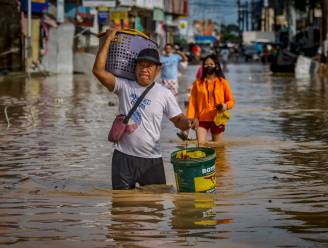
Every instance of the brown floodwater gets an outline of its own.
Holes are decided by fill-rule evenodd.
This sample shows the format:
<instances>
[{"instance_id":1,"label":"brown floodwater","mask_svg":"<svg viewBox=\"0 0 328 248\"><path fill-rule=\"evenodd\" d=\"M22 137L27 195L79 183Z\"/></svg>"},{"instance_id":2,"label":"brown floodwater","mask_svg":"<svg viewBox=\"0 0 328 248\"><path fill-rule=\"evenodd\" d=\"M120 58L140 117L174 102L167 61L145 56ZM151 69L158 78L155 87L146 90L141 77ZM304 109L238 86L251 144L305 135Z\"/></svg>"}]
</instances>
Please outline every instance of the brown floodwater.
<instances>
[{"instance_id":1,"label":"brown floodwater","mask_svg":"<svg viewBox=\"0 0 328 248\"><path fill-rule=\"evenodd\" d=\"M177 129L164 119L161 142L168 185L159 187L151 186L128 191L112 191L110 166L112 147L107 140L107 133L117 109L117 99L91 77L84 75L61 75L42 78L32 78L29 82L22 77L0 78L0 247L190 247L328 247L328 80L321 78L301 81L285 75L273 76L267 68L257 64L245 65L229 65L229 71L226 75L230 82L237 104L231 112L231 118L223 140L220 144L208 143L217 150L216 170L217 182L215 194L177 193L169 154L182 145L176 136ZM185 89L192 83L197 68L189 67L181 79L179 103L183 103Z\"/></svg>"}]
</instances>

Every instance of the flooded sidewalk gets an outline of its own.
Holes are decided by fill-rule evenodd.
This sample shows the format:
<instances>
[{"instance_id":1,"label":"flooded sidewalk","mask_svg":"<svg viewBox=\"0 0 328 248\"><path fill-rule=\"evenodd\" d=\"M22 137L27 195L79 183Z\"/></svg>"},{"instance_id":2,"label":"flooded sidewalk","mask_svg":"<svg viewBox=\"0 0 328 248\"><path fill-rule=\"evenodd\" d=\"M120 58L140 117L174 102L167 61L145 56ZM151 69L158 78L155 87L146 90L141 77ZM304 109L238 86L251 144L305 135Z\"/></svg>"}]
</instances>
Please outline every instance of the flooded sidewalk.
<instances>
[{"instance_id":1,"label":"flooded sidewalk","mask_svg":"<svg viewBox=\"0 0 328 248\"><path fill-rule=\"evenodd\" d=\"M328 78L317 78L307 81L297 81L291 76L273 76L266 66L255 64L231 65L226 74L237 102L231 113L231 119L226 130L223 142L219 144L209 143L217 152L216 170L217 174L216 194L176 193L173 168L170 162L170 155L181 143L176 135L177 129L166 119L163 124L161 145L168 185L158 187L152 186L126 191L112 191L110 183L112 146L107 140L108 131L117 111L117 98L93 78L82 75L61 75L42 78L32 78L30 82L22 78L8 78L0 82L0 247L215 247L328 247L328 124ZM183 105L185 89L193 83L197 68L190 66L181 78L179 102Z\"/></svg>"}]
</instances>

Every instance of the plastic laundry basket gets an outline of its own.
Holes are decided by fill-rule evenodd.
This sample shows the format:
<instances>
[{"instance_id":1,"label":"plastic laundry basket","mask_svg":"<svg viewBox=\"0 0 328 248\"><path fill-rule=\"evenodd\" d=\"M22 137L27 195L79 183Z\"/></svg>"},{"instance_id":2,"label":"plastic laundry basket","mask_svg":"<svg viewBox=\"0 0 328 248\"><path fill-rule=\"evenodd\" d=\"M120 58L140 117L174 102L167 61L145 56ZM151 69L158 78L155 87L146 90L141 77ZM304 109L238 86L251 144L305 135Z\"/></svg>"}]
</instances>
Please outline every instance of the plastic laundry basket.
<instances>
[{"instance_id":1,"label":"plastic laundry basket","mask_svg":"<svg viewBox=\"0 0 328 248\"><path fill-rule=\"evenodd\" d=\"M116 37L111 43L110 46L108 56L106 63L106 70L112 73L116 76L126 78L131 80L135 80L135 69L136 65L135 60L137 56L140 51L146 48L151 48L158 49L157 43L153 41L147 36L139 31L128 29L124 29L117 32ZM100 47L104 41L105 36L100 36Z\"/></svg>"}]
</instances>

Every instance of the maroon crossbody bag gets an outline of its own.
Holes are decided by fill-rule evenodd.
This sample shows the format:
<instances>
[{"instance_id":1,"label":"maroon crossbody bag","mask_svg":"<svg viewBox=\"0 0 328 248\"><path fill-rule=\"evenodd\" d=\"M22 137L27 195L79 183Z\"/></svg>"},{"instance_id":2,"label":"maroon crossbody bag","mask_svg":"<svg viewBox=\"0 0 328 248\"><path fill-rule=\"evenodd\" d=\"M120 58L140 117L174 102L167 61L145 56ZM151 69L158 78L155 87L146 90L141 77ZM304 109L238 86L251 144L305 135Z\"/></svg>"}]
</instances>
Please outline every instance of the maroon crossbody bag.
<instances>
[{"instance_id":1,"label":"maroon crossbody bag","mask_svg":"<svg viewBox=\"0 0 328 248\"><path fill-rule=\"evenodd\" d=\"M126 131L128 123L130 118L141 102L145 96L155 84L155 82L154 81L151 85L146 88L142 94L138 99L132 108L129 112L128 115L121 114L117 115L113 123L108 135L108 139L110 142L117 143L123 136Z\"/></svg>"}]
</instances>

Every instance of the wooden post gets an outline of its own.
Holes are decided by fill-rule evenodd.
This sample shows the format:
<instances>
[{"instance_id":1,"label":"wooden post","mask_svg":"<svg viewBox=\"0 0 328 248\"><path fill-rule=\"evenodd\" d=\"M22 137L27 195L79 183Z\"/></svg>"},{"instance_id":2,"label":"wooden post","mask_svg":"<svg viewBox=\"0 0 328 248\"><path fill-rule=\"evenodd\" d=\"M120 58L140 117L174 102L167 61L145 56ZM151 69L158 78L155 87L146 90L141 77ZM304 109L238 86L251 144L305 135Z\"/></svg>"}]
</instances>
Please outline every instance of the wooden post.
<instances>
[{"instance_id":1,"label":"wooden post","mask_svg":"<svg viewBox=\"0 0 328 248\"><path fill-rule=\"evenodd\" d=\"M322 15L322 25L321 44L321 61L327 64L328 64L328 61L327 54L325 54L325 51L327 51L328 35L328 16L327 18L328 12L328 0L323 0L321 1Z\"/></svg>"},{"instance_id":2,"label":"wooden post","mask_svg":"<svg viewBox=\"0 0 328 248\"><path fill-rule=\"evenodd\" d=\"M29 80L31 77L30 73L31 59L31 52L32 54L31 47L31 43L32 25L32 0L28 0L28 4L27 23L27 35L25 41L25 71Z\"/></svg>"}]
</instances>

